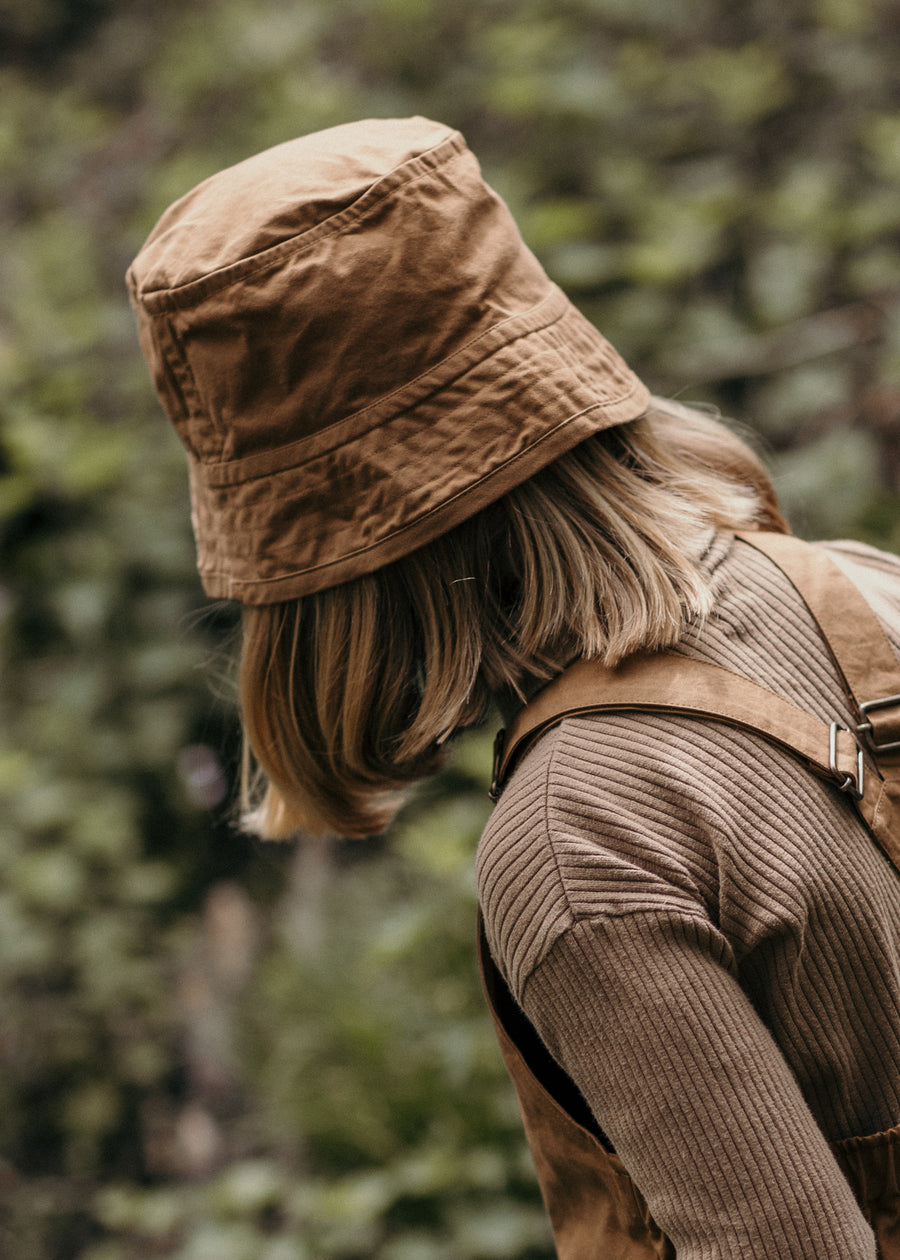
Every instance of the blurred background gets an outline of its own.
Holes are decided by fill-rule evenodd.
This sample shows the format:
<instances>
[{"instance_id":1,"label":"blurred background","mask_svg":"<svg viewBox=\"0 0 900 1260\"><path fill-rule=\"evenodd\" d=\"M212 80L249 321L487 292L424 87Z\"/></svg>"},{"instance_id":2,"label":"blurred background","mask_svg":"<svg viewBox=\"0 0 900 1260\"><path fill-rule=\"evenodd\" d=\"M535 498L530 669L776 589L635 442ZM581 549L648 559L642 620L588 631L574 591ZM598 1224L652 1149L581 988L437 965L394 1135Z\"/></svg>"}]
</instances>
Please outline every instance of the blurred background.
<instances>
[{"instance_id":1,"label":"blurred background","mask_svg":"<svg viewBox=\"0 0 900 1260\"><path fill-rule=\"evenodd\" d=\"M125 268L164 206L206 175L267 145L353 118L421 113L461 127L546 267L658 392L718 406L757 434L797 532L900 546L900 5L883 0L223 0L0 0L0 1235L0 1256L24 1260L545 1260L552 1254L530 1164L474 971L472 854L486 815L490 731L462 742L451 770L417 797L387 843L259 846L230 823L238 743L233 703L234 609L204 600L195 575L183 456L150 391L122 286Z\"/></svg>"}]
</instances>

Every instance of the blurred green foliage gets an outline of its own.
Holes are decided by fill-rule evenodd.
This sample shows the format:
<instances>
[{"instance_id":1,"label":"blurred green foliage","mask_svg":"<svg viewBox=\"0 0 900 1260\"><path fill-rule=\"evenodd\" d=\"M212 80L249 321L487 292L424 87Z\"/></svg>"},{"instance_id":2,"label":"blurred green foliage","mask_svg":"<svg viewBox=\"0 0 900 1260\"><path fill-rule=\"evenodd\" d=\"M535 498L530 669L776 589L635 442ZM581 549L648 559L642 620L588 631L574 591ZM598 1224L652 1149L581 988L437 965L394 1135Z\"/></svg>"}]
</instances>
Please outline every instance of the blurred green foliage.
<instances>
[{"instance_id":1,"label":"blurred green foliage","mask_svg":"<svg viewBox=\"0 0 900 1260\"><path fill-rule=\"evenodd\" d=\"M900 549L900 8L894 0L628 0L128 0L0 0L0 654L0 986L0 1253L21 1260L364 1260L539 1260L552 1254L526 1151L474 974L472 853L486 815L487 735L462 742L453 769L411 804L391 844L263 847L246 840L228 822L237 747L228 659L235 610L205 604L195 576L182 455L151 395L122 287L124 269L164 205L218 167L297 134L366 115L423 113L461 127L547 267L657 391L716 405L747 423L768 452L793 523L806 535L854 534Z\"/></svg>"}]
</instances>

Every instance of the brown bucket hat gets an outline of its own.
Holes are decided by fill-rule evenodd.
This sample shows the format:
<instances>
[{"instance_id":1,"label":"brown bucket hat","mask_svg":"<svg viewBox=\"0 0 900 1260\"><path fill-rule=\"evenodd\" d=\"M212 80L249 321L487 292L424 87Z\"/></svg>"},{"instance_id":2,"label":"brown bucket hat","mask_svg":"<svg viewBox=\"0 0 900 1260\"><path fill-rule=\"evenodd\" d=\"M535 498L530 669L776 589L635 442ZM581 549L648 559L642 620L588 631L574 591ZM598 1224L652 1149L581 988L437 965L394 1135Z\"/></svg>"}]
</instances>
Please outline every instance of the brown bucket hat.
<instances>
[{"instance_id":1,"label":"brown bucket hat","mask_svg":"<svg viewBox=\"0 0 900 1260\"><path fill-rule=\"evenodd\" d=\"M199 568L207 593L259 605L314 592L375 570L461 522L595 431L639 417L648 407L649 393L613 349L549 279L523 243L507 207L486 184L460 133L423 118L355 122L279 145L207 179L164 212L128 273L141 341L159 396L188 451Z\"/></svg>"}]
</instances>

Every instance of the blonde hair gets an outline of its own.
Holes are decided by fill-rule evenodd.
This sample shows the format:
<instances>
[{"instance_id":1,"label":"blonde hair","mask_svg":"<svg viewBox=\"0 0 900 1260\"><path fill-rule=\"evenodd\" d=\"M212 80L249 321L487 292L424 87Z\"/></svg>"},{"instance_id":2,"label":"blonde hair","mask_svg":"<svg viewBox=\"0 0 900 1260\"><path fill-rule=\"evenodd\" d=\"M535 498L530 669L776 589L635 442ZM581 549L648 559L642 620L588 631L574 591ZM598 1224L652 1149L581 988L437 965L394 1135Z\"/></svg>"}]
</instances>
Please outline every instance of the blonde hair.
<instances>
[{"instance_id":1,"label":"blonde hair","mask_svg":"<svg viewBox=\"0 0 900 1260\"><path fill-rule=\"evenodd\" d=\"M696 411L655 399L653 409L638 421L599 433L574 448L469 520L379 571L306 598L244 610L240 691L246 750L242 800L247 828L268 839L283 838L298 832L361 837L381 833L396 813L410 785L441 767L445 742L455 731L485 719L493 699L501 693L521 698L580 655L613 664L638 649L660 649L676 643L688 623L709 613L713 596L700 562L714 527L787 529L768 476L752 451L720 422Z\"/></svg>"}]
</instances>

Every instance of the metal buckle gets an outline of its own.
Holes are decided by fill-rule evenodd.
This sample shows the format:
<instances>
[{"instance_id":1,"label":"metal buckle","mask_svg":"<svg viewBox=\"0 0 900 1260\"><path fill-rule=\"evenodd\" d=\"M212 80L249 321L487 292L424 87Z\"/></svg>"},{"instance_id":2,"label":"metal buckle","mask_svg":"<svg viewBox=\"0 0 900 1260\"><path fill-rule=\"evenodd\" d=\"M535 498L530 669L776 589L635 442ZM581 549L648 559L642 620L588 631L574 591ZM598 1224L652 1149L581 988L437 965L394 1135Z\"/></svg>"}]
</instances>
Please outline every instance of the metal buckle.
<instances>
[{"instance_id":1,"label":"metal buckle","mask_svg":"<svg viewBox=\"0 0 900 1260\"><path fill-rule=\"evenodd\" d=\"M855 780L853 775L844 773L837 765L837 737L838 731L845 731L852 736L853 732L833 721L830 726L829 747L829 766L836 780L843 779L837 782L838 789L847 793L857 800L862 799L864 794L865 773L863 752L857 743L857 767Z\"/></svg>"},{"instance_id":2,"label":"metal buckle","mask_svg":"<svg viewBox=\"0 0 900 1260\"><path fill-rule=\"evenodd\" d=\"M862 722L856 730L861 733L871 749L876 754L900 750L900 741L895 741L878 744L873 737L873 730L871 722ZM900 694L868 701L859 705L860 713L864 716L870 712L879 710L900 704Z\"/></svg>"}]
</instances>

